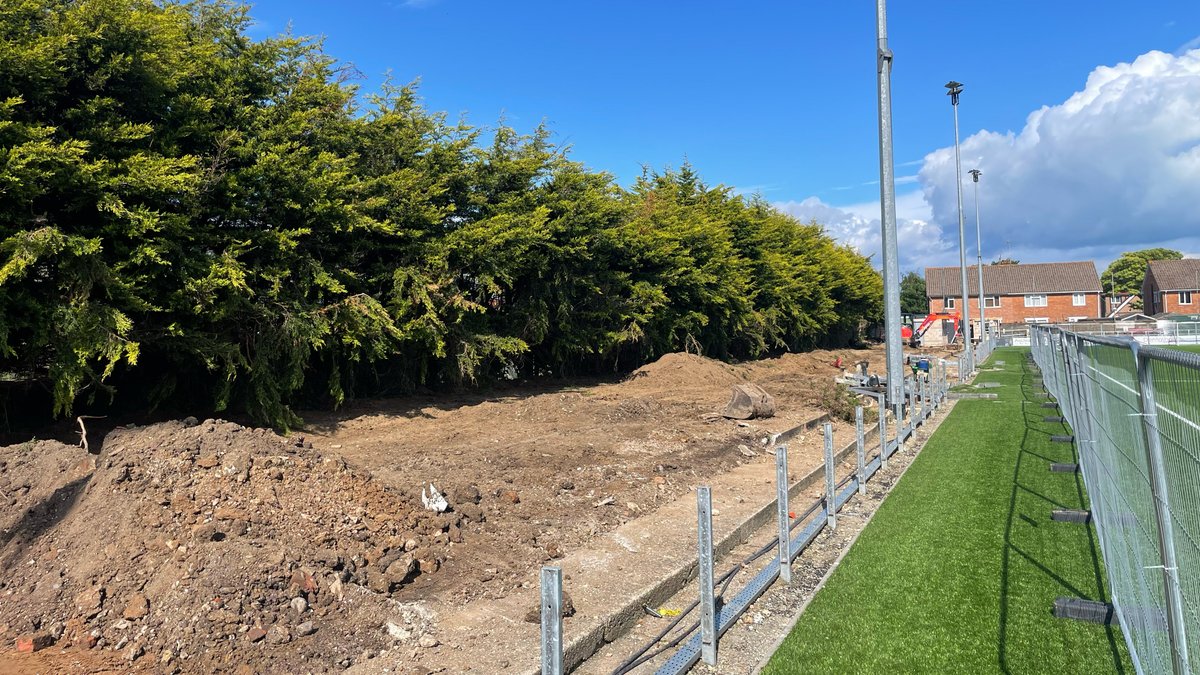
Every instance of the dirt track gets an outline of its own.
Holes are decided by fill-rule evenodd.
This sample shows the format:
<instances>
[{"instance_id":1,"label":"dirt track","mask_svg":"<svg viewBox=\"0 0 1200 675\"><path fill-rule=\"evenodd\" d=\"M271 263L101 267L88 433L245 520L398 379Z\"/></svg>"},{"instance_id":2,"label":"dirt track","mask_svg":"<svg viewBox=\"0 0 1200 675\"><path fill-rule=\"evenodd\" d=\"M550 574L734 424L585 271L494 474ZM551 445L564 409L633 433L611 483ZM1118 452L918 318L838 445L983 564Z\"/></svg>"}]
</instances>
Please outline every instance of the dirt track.
<instances>
[{"instance_id":1,"label":"dirt track","mask_svg":"<svg viewBox=\"0 0 1200 675\"><path fill-rule=\"evenodd\" d=\"M417 654L417 642L434 642L430 623L440 610L506 597L535 566L586 546L591 539L683 495L701 478L721 473L750 459L738 447L759 450L766 435L817 416L819 387L841 372L831 364L840 355L846 367L865 357L881 370L881 350L803 353L734 367L687 354L671 354L620 382L508 388L500 393L363 402L335 414L309 414L304 440L217 421L164 424L112 432L97 463L77 448L47 442L0 448L0 555L8 571L0 581L0 638L11 651L15 636L40 631L57 635L55 647L15 663L19 670L113 667L112 662L169 671L297 670L336 671L398 646ZM775 396L777 417L743 424L714 417L728 398L730 384L753 380ZM430 481L446 492L454 512L440 516L421 509L420 488ZM791 450L796 470L820 463L818 441ZM383 628L390 617L400 617L391 635Z\"/></svg>"}]
</instances>

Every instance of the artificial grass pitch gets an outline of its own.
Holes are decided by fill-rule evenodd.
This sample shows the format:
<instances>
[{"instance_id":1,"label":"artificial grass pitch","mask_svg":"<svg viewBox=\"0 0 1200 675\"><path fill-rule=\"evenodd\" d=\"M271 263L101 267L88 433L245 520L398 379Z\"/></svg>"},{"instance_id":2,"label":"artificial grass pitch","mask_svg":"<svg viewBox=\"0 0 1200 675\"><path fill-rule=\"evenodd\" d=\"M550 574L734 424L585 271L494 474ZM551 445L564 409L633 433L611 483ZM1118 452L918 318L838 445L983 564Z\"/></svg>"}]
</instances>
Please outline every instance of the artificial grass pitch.
<instances>
[{"instance_id":1,"label":"artificial grass pitch","mask_svg":"<svg viewBox=\"0 0 1200 675\"><path fill-rule=\"evenodd\" d=\"M1119 628L1053 618L1053 602L1059 595L1108 601L1098 541L1092 526L1050 521L1052 508L1088 508L1080 475L1049 472L1050 462L1076 462L1072 444L1050 442L1050 435L1069 433L1063 425L1042 421L1051 410L1042 409L1027 348L999 348L987 363L1003 370L981 372L976 380L1002 383L996 400L961 400L929 441L762 672L766 673L929 672L1096 673L1133 671Z\"/></svg>"}]
</instances>

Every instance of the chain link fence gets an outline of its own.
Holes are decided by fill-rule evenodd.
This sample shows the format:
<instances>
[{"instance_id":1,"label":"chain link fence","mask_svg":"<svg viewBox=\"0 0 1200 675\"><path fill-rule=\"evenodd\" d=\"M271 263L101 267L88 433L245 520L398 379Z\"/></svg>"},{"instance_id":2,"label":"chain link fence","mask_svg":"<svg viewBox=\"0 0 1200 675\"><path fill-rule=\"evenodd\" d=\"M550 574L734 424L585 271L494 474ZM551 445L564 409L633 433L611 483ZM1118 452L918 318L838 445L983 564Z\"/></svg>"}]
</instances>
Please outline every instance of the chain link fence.
<instances>
[{"instance_id":1,"label":"chain link fence","mask_svg":"<svg viewBox=\"0 0 1200 675\"><path fill-rule=\"evenodd\" d=\"M1083 334L1054 327L1034 327L1030 336L1033 358L1042 371L1044 387L1055 398L1072 429L1109 580L1114 608L1138 672L1190 674L1192 663L1200 664L1200 354L1143 345L1134 339Z\"/></svg>"}]
</instances>

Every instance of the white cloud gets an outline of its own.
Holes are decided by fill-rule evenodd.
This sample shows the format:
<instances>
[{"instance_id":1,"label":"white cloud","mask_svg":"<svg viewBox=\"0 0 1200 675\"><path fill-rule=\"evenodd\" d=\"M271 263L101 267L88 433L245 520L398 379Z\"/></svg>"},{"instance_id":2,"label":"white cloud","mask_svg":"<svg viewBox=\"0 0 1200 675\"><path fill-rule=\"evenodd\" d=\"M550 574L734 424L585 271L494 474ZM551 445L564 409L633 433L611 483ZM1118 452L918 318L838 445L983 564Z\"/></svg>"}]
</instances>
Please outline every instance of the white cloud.
<instances>
[{"instance_id":1,"label":"white cloud","mask_svg":"<svg viewBox=\"0 0 1200 675\"><path fill-rule=\"evenodd\" d=\"M802 201L776 202L774 206L804 222L815 220L825 226L828 233L839 241L854 247L862 254L871 256L876 268L882 265L881 248L880 211L879 202L857 204L839 208L825 203L814 196ZM900 266L903 271L920 270L929 265L948 264L952 254L957 261L957 246L951 247L943 235L941 228L922 217L929 212L918 191L897 197L897 223L900 259Z\"/></svg>"},{"instance_id":2,"label":"white cloud","mask_svg":"<svg viewBox=\"0 0 1200 675\"><path fill-rule=\"evenodd\" d=\"M1130 63L1098 67L1089 76L1084 88L1061 103L1032 112L1019 132L980 131L962 141L968 262L975 260L973 185L965 172L976 167L983 171L979 191L985 261L1005 256L1028 262L1094 260L1100 270L1124 251L1163 246L1189 253L1200 251L1200 114L1200 48L1177 55L1151 51ZM953 146L928 153L916 178L922 188L897 196L901 269L958 264L958 219ZM779 203L775 206L804 220L817 219L838 239L879 260L879 202L833 206L814 198ZM898 186L912 181L899 177Z\"/></svg>"},{"instance_id":3,"label":"white cloud","mask_svg":"<svg viewBox=\"0 0 1200 675\"><path fill-rule=\"evenodd\" d=\"M1127 250L1173 243L1186 250L1200 249L1200 209L1196 205L1200 177L1200 65L1200 49L1180 56L1151 51L1132 62L1094 69L1084 88L1062 103L1032 112L1019 134L982 131L962 141L963 169L981 168L980 199L985 234L984 253L995 257L1006 246L1016 258L1029 261L1073 259L1087 253L1099 263ZM930 204L933 223L957 224L953 147L930 152L919 174L925 200ZM964 201L969 223L973 220L972 184L964 180Z\"/></svg>"},{"instance_id":4,"label":"white cloud","mask_svg":"<svg viewBox=\"0 0 1200 675\"><path fill-rule=\"evenodd\" d=\"M1185 54L1185 53L1194 49L1200 48L1200 36L1198 36L1181 45L1175 52L1175 56L1179 56Z\"/></svg>"}]
</instances>

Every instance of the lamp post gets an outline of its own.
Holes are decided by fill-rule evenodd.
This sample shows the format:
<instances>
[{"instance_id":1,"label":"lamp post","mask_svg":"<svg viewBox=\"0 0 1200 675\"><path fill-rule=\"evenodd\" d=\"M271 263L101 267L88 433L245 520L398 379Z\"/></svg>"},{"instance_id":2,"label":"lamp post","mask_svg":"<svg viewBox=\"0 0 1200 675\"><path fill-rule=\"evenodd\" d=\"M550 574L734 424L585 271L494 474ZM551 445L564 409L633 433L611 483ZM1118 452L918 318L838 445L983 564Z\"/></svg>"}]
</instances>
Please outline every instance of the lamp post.
<instances>
[{"instance_id":1,"label":"lamp post","mask_svg":"<svg viewBox=\"0 0 1200 675\"><path fill-rule=\"evenodd\" d=\"M979 310L980 322L983 339L987 338L987 328L985 306L985 294L983 281L980 218L980 210L978 194L980 177L982 173L978 168L969 171L974 184L974 195L976 215L977 243L978 294L979 300Z\"/></svg>"},{"instance_id":2,"label":"lamp post","mask_svg":"<svg viewBox=\"0 0 1200 675\"><path fill-rule=\"evenodd\" d=\"M895 408L898 420L904 378L901 340L900 283L897 235L892 130L890 77L893 55L888 46L886 19L886 0L877 0L877 69L880 164L881 230L884 283L884 307L887 380L887 399ZM881 412L881 426L885 422Z\"/></svg>"},{"instance_id":3,"label":"lamp post","mask_svg":"<svg viewBox=\"0 0 1200 675\"><path fill-rule=\"evenodd\" d=\"M970 334L969 292L967 274L965 235L959 139L958 117L957 108L963 85L955 81L951 81L944 86L948 89L947 95L951 98L954 122L956 181L960 247L960 265L962 292L961 326L963 330L965 363L969 372L973 372L975 367L973 346Z\"/></svg>"}]
</instances>

